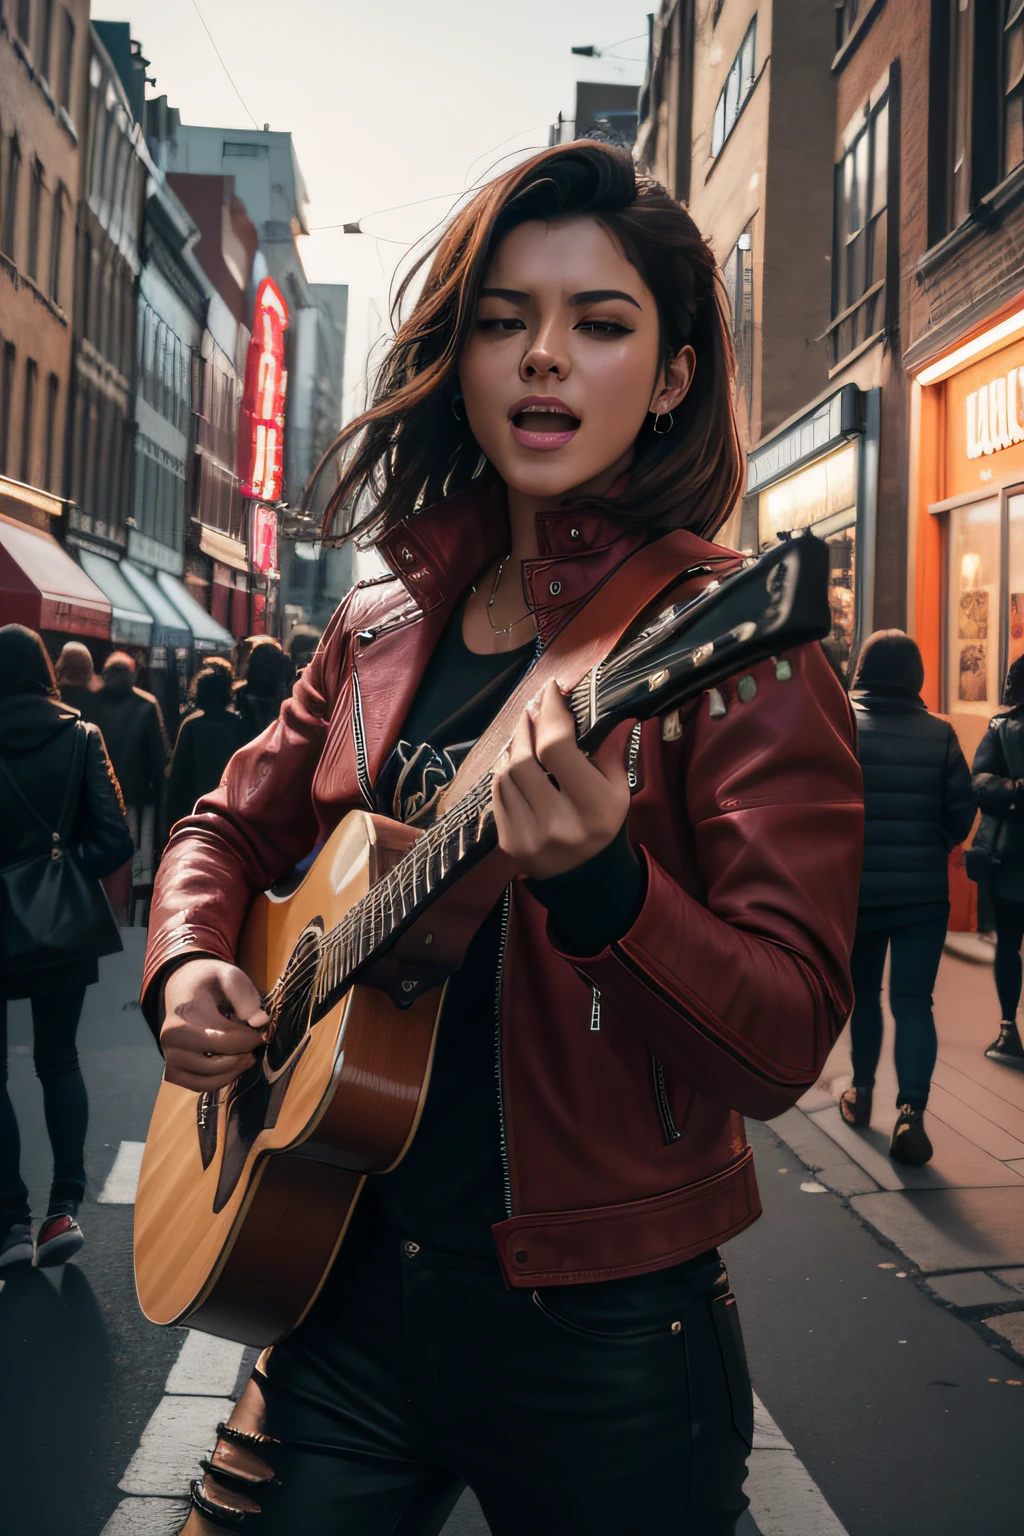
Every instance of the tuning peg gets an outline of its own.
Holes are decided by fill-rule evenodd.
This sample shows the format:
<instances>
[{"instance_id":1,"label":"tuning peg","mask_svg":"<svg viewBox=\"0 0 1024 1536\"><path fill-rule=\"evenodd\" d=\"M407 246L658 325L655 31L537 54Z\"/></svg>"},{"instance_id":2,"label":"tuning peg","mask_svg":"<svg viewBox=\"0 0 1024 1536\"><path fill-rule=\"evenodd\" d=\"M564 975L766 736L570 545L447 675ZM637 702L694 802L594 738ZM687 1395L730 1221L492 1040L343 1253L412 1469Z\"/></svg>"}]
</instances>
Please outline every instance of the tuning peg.
<instances>
[{"instance_id":1,"label":"tuning peg","mask_svg":"<svg viewBox=\"0 0 1024 1536\"><path fill-rule=\"evenodd\" d=\"M662 739L666 742L672 742L680 739L682 732L680 712L677 708L662 718Z\"/></svg>"},{"instance_id":2,"label":"tuning peg","mask_svg":"<svg viewBox=\"0 0 1024 1536\"><path fill-rule=\"evenodd\" d=\"M710 718L717 719L724 717L727 712L726 700L718 688L712 688L708 693Z\"/></svg>"},{"instance_id":3,"label":"tuning peg","mask_svg":"<svg viewBox=\"0 0 1024 1536\"><path fill-rule=\"evenodd\" d=\"M793 675L791 664L786 658L775 658L775 671L777 680L782 681L787 681L791 679Z\"/></svg>"},{"instance_id":4,"label":"tuning peg","mask_svg":"<svg viewBox=\"0 0 1024 1536\"><path fill-rule=\"evenodd\" d=\"M736 686L737 695L741 702L749 702L757 693L757 683L752 675L748 674L739 679Z\"/></svg>"}]
</instances>

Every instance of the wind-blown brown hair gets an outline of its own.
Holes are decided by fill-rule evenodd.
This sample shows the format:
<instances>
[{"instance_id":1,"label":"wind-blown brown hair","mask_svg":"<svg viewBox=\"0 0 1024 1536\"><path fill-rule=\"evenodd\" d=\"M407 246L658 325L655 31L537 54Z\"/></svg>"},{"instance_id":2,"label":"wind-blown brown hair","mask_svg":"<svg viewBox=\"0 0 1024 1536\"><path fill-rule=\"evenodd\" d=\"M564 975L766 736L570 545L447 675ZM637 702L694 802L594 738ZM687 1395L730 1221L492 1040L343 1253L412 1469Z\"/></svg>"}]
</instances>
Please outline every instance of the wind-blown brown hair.
<instances>
[{"instance_id":1,"label":"wind-blown brown hair","mask_svg":"<svg viewBox=\"0 0 1024 1536\"><path fill-rule=\"evenodd\" d=\"M371 405L344 429L313 474L303 503L321 518L321 534L332 542L359 535L376 544L414 511L466 487L480 470L481 454L467 423L453 412L460 358L473 326L479 290L498 243L514 228L528 221L587 216L596 219L618 243L656 299L665 362L689 343L697 354L694 381L674 415L674 431L656 436L652 416L641 430L623 491L613 498L587 498L587 505L654 531L683 527L709 537L729 515L742 488L745 464L734 409L735 362L725 295L717 263L687 211L655 181L638 175L628 154L600 142L578 141L544 151L490 181L454 216L442 235L402 279L392 310L397 332L379 372ZM410 287L429 262L425 281L407 319L398 323Z\"/></svg>"}]
</instances>

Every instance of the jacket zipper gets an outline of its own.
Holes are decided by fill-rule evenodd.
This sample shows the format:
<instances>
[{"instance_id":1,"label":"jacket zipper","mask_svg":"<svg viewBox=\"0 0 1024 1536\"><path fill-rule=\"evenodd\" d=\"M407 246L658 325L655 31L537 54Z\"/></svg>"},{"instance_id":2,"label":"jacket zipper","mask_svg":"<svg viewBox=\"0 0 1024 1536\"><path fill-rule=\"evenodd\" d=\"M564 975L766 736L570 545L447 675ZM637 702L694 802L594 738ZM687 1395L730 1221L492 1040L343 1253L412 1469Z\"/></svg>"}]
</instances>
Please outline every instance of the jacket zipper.
<instances>
[{"instance_id":1,"label":"jacket zipper","mask_svg":"<svg viewBox=\"0 0 1024 1536\"><path fill-rule=\"evenodd\" d=\"M669 1145L680 1139L681 1133L676 1127L666 1087L664 1068L659 1059L652 1054L651 1059L655 1094L662 1126L662 1130L665 1143Z\"/></svg>"},{"instance_id":2,"label":"jacket zipper","mask_svg":"<svg viewBox=\"0 0 1024 1536\"><path fill-rule=\"evenodd\" d=\"M627 760L627 780L631 793L635 791L638 785L637 761L639 756L642 722L637 721L631 731Z\"/></svg>"},{"instance_id":3,"label":"jacket zipper","mask_svg":"<svg viewBox=\"0 0 1024 1536\"><path fill-rule=\"evenodd\" d=\"M368 766L365 731L360 685L356 668L352 667L353 692L353 732L356 758L357 780L365 803L370 810L374 810L374 802Z\"/></svg>"},{"instance_id":4,"label":"jacket zipper","mask_svg":"<svg viewBox=\"0 0 1024 1536\"><path fill-rule=\"evenodd\" d=\"M499 1119L499 1142L506 1216L511 1219L513 1212L511 1179L509 1164L503 1091L502 1040L501 1012L502 1008L503 970L510 918L511 886L507 886L503 895L494 999L495 1076Z\"/></svg>"},{"instance_id":5,"label":"jacket zipper","mask_svg":"<svg viewBox=\"0 0 1024 1536\"><path fill-rule=\"evenodd\" d=\"M590 1021L590 1031L595 1032L600 1031L601 1027L601 995L600 991L596 986L592 986L592 997Z\"/></svg>"}]
</instances>

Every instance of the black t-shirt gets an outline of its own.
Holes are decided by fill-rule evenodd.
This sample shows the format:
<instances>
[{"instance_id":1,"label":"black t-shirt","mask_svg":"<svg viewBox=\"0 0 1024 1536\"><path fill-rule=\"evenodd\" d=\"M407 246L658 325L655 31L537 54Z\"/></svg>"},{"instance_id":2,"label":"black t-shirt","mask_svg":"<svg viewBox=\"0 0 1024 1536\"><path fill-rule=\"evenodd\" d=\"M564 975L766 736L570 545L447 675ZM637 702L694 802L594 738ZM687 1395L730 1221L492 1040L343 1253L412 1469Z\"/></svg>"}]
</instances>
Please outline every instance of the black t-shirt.
<instances>
[{"instance_id":1,"label":"black t-shirt","mask_svg":"<svg viewBox=\"0 0 1024 1536\"><path fill-rule=\"evenodd\" d=\"M417 1133L403 1160L392 1173L369 1179L364 1197L385 1219L410 1237L449 1251L494 1255L490 1227L505 1217L496 1070L496 990L501 911L499 903L478 931L459 970L450 979L438 1031L431 1080ZM462 638L464 603L460 603L437 646L397 742L378 777L374 795L379 813L412 824L429 824L433 803L526 672L535 654L535 641L505 654L483 655L470 651Z\"/></svg>"}]
</instances>

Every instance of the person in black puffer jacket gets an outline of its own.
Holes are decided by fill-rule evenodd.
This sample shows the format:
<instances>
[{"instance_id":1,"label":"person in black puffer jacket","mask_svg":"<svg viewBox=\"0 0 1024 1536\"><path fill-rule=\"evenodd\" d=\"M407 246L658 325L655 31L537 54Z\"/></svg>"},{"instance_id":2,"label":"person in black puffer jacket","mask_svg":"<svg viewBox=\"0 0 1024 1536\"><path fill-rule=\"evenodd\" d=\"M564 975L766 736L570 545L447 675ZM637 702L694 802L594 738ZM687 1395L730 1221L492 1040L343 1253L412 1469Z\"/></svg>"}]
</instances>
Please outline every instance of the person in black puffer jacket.
<instances>
[{"instance_id":1,"label":"person in black puffer jacket","mask_svg":"<svg viewBox=\"0 0 1024 1536\"><path fill-rule=\"evenodd\" d=\"M972 785L976 801L983 815L999 818L997 849L1000 863L987 880L997 935L994 976L1001 1014L998 1038L985 1050L986 1057L1004 1064L1024 1069L1024 1052L1016 1019L1022 984L1021 944L1024 939L1024 656L1009 666L1004 692L1007 713L994 717L977 749L972 767Z\"/></svg>"},{"instance_id":2,"label":"person in black puffer jacket","mask_svg":"<svg viewBox=\"0 0 1024 1536\"><path fill-rule=\"evenodd\" d=\"M52 944L52 913L41 900L17 910L28 942L15 959L5 947L0 975L0 1270L33 1257L28 1194L19 1170L20 1144L15 1112L6 1087L7 1043L6 1005L9 999L31 999L35 1071L42 1085L46 1124L55 1158L48 1211L37 1237L34 1254L37 1265L62 1263L82 1246L83 1236L75 1218L85 1187L84 1148L89 1105L74 1043L87 987L97 981L97 954L118 951L122 946L99 881L131 856L131 841L117 784L98 727L82 722L76 710L60 702L53 668L39 635L17 624L0 627L0 873L13 881L38 861L59 857L59 826L69 827L65 857L74 859L89 882L85 889L101 919L89 944L66 954ZM98 938L104 909L109 917L105 943ZM9 887L4 883L5 922L10 924Z\"/></svg>"},{"instance_id":3,"label":"person in black puffer jacket","mask_svg":"<svg viewBox=\"0 0 1024 1536\"><path fill-rule=\"evenodd\" d=\"M931 998L948 924L948 854L969 833L975 815L968 768L952 727L930 714L920 696L925 673L918 645L900 630L886 630L870 635L861 653L852 690L865 792L865 841L856 935L851 964L856 999L851 1020L853 1086L841 1095L840 1107L845 1122L857 1126L870 1122L874 1081L882 1040L881 986L886 953L891 950L889 998L896 1025L897 1117L889 1152L896 1161L918 1166L929 1161L933 1151L922 1121L938 1049Z\"/></svg>"},{"instance_id":4,"label":"person in black puffer jacket","mask_svg":"<svg viewBox=\"0 0 1024 1536\"><path fill-rule=\"evenodd\" d=\"M232 707L232 676L227 668L208 666L201 669L193 681L191 692L195 708L181 723L168 774L165 815L167 833L177 821L190 814L199 798L217 786L230 758L247 739L242 719Z\"/></svg>"}]
</instances>

